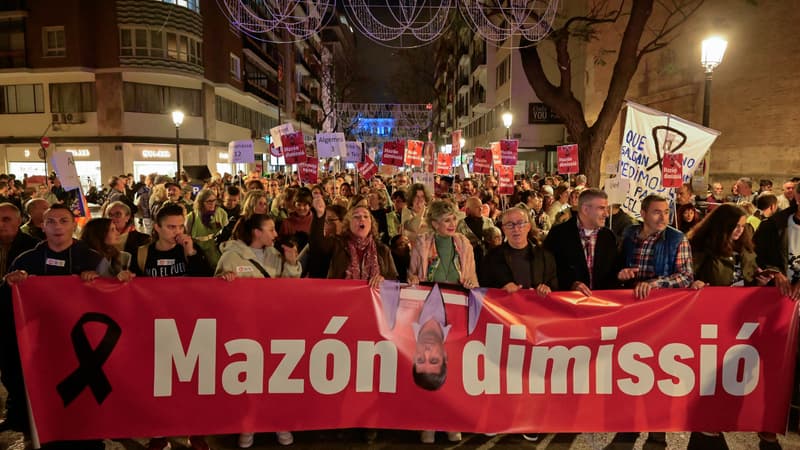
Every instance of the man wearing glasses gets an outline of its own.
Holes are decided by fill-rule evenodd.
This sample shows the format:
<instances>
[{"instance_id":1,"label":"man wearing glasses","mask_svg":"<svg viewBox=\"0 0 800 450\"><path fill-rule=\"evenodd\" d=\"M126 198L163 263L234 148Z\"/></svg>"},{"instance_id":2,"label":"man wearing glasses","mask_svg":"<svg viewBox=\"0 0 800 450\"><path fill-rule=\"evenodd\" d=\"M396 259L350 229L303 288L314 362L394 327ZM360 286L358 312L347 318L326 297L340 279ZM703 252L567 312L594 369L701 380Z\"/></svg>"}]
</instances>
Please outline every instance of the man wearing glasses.
<instances>
[{"instance_id":1,"label":"man wearing glasses","mask_svg":"<svg viewBox=\"0 0 800 450\"><path fill-rule=\"evenodd\" d=\"M538 243L530 232L532 227L528 213L520 208L514 207L505 211L501 217L501 226L506 238L506 242L492 250L486 255L481 266L480 283L481 287L501 288L510 293L523 289L535 289L540 296L546 296L553 290L558 289L558 283L555 259L552 254Z\"/></svg>"},{"instance_id":2,"label":"man wearing glasses","mask_svg":"<svg viewBox=\"0 0 800 450\"><path fill-rule=\"evenodd\" d=\"M604 226L609 213L607 193L597 189L587 189L580 193L578 201L578 214L565 222L553 227L545 240L544 245L554 256L557 264L558 280L561 289L578 291L587 296L592 296L591 289L614 289L619 287L617 276L619 270L616 239L612 231Z\"/></svg>"}]
</instances>

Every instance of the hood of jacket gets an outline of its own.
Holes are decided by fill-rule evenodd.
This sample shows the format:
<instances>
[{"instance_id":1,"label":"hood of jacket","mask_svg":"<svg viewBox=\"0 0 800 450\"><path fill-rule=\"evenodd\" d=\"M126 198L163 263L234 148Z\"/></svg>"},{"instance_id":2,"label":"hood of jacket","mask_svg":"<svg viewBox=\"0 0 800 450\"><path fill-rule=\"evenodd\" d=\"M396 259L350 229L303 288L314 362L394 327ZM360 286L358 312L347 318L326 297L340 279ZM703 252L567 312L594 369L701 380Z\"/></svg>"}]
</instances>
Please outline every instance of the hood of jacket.
<instances>
[{"instance_id":1,"label":"hood of jacket","mask_svg":"<svg viewBox=\"0 0 800 450\"><path fill-rule=\"evenodd\" d=\"M228 253L232 253L246 260L253 259L257 259L256 255L250 246L239 240L229 240L221 245L221 250L223 254Z\"/></svg>"}]
</instances>

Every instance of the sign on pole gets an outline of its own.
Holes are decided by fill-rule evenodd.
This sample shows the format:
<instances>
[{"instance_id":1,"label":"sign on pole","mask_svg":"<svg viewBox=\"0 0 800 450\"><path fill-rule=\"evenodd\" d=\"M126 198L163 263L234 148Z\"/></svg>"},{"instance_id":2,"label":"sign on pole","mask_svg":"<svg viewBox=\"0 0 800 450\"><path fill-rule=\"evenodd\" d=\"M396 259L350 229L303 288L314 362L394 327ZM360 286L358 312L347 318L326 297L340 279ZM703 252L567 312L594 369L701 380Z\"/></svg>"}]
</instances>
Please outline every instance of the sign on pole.
<instances>
[{"instance_id":1,"label":"sign on pole","mask_svg":"<svg viewBox=\"0 0 800 450\"><path fill-rule=\"evenodd\" d=\"M514 139L510 140L500 140L500 149L501 159L502 165L507 166L513 166L517 164L518 154L518 140Z\"/></svg>"},{"instance_id":2,"label":"sign on pole","mask_svg":"<svg viewBox=\"0 0 800 450\"><path fill-rule=\"evenodd\" d=\"M241 140L239 141L231 141L228 146L229 160L232 164L245 163L251 163L255 161L254 148L254 144L252 140Z\"/></svg>"},{"instance_id":3,"label":"sign on pole","mask_svg":"<svg viewBox=\"0 0 800 450\"><path fill-rule=\"evenodd\" d=\"M579 173L579 165L578 144L572 144L570 145L557 146L558 168L558 173L563 174L575 174Z\"/></svg>"},{"instance_id":4,"label":"sign on pole","mask_svg":"<svg viewBox=\"0 0 800 450\"><path fill-rule=\"evenodd\" d=\"M298 132L287 134L281 136L282 146L286 164L293 164L305 162L307 157L304 139L302 132Z\"/></svg>"},{"instance_id":5,"label":"sign on pole","mask_svg":"<svg viewBox=\"0 0 800 450\"><path fill-rule=\"evenodd\" d=\"M665 154L662 161L662 186L666 188L679 188L683 183L683 154Z\"/></svg>"},{"instance_id":6,"label":"sign on pole","mask_svg":"<svg viewBox=\"0 0 800 450\"><path fill-rule=\"evenodd\" d=\"M46 136L43 136L40 141L41 146L45 149L46 149L50 146L51 142L50 138Z\"/></svg>"},{"instance_id":7,"label":"sign on pole","mask_svg":"<svg viewBox=\"0 0 800 450\"><path fill-rule=\"evenodd\" d=\"M290 123L287 123L274 127L270 129L271 142L277 147L281 147L283 145L281 136L289 134L294 133L293 125Z\"/></svg>"},{"instance_id":8,"label":"sign on pole","mask_svg":"<svg viewBox=\"0 0 800 450\"><path fill-rule=\"evenodd\" d=\"M68 152L54 152L51 158L51 162L58 177L61 182L63 188L68 191L80 188L80 180L76 170L74 159L72 154Z\"/></svg>"},{"instance_id":9,"label":"sign on pole","mask_svg":"<svg viewBox=\"0 0 800 450\"><path fill-rule=\"evenodd\" d=\"M316 144L318 157L323 158L331 158L339 156L346 156L347 150L344 133L339 132L337 133L316 133Z\"/></svg>"},{"instance_id":10,"label":"sign on pole","mask_svg":"<svg viewBox=\"0 0 800 450\"><path fill-rule=\"evenodd\" d=\"M345 162L354 163L359 163L363 161L364 152L363 149L363 145L361 142L347 141L346 144L346 154L344 160Z\"/></svg>"}]
</instances>

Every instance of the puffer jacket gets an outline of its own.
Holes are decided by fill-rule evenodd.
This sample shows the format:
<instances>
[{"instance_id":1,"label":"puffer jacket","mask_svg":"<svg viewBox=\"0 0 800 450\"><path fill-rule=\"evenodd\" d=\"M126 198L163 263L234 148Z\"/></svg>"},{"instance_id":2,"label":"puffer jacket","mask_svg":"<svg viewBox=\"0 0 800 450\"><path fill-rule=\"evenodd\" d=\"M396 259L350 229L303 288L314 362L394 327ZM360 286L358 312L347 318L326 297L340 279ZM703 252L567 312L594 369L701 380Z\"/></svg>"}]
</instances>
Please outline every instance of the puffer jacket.
<instances>
[{"instance_id":1,"label":"puffer jacket","mask_svg":"<svg viewBox=\"0 0 800 450\"><path fill-rule=\"evenodd\" d=\"M299 278L302 272L300 263L293 265L285 264L279 251L273 247L266 247L263 260L259 260L252 248L240 240L230 240L221 245L222 254L216 267L215 276L227 272L236 273L237 277L248 278L260 278L264 277L259 269L251 260L255 261L268 273L271 278Z\"/></svg>"}]
</instances>

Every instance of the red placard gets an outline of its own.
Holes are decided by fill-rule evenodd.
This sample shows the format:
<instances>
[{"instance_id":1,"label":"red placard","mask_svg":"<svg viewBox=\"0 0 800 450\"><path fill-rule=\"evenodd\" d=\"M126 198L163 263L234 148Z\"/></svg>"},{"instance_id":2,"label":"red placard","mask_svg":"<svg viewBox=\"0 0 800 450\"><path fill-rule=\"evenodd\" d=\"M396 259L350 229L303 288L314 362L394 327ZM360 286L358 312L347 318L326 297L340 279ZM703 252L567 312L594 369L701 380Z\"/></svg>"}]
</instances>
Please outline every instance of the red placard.
<instances>
[{"instance_id":1,"label":"red placard","mask_svg":"<svg viewBox=\"0 0 800 450\"><path fill-rule=\"evenodd\" d=\"M50 146L51 142L50 138L46 136L43 136L40 141L41 146L45 149L46 149Z\"/></svg>"},{"instance_id":2,"label":"red placard","mask_svg":"<svg viewBox=\"0 0 800 450\"><path fill-rule=\"evenodd\" d=\"M487 174L491 173L492 159L492 154L489 148L476 147L473 162L473 172L481 174Z\"/></svg>"},{"instance_id":3,"label":"red placard","mask_svg":"<svg viewBox=\"0 0 800 450\"><path fill-rule=\"evenodd\" d=\"M514 139L510 140L501 140L500 143L501 161L503 165L508 166L513 166L517 164L518 156L518 140Z\"/></svg>"},{"instance_id":4,"label":"red placard","mask_svg":"<svg viewBox=\"0 0 800 450\"><path fill-rule=\"evenodd\" d=\"M449 175L451 171L452 165L452 158L451 154L439 153L437 159L436 170L436 174L443 175Z\"/></svg>"},{"instance_id":5,"label":"red placard","mask_svg":"<svg viewBox=\"0 0 800 450\"><path fill-rule=\"evenodd\" d=\"M500 144L501 143L497 142L490 143L490 147L492 154L493 165L496 171L498 167L502 165L501 152Z\"/></svg>"},{"instance_id":6,"label":"red placard","mask_svg":"<svg viewBox=\"0 0 800 450\"><path fill-rule=\"evenodd\" d=\"M270 431L345 428L441 429L483 433L657 431L784 431L792 389L797 333L797 306L773 287L749 288L657 289L645 300L635 301L631 290L595 291L588 298L576 292L557 292L543 298L528 288L511 294L499 289L473 290L468 297L462 293L426 287L402 288L388 281L378 290L359 280L238 279L228 283L212 278L139 278L124 284L103 278L86 284L77 277L37 276L14 287L14 309L20 352L32 412L41 441L148 436L230 434L248 430ZM433 393L415 385L411 375L416 345L413 327L425 299L443 310L450 329L441 351L449 355L446 379ZM264 302L263 293L292 301ZM192 414L178 414L168 405L180 405ZM474 411L504 411L500 414L478 414Z\"/></svg>"},{"instance_id":7,"label":"red placard","mask_svg":"<svg viewBox=\"0 0 800 450\"><path fill-rule=\"evenodd\" d=\"M422 141L413 140L409 140L405 156L405 165L412 167L417 167L421 166L422 160L422 155L424 144Z\"/></svg>"},{"instance_id":8,"label":"red placard","mask_svg":"<svg viewBox=\"0 0 800 450\"><path fill-rule=\"evenodd\" d=\"M557 146L558 169L558 173L563 174L575 174L579 173L579 165L578 144L572 144L570 145Z\"/></svg>"},{"instance_id":9,"label":"red placard","mask_svg":"<svg viewBox=\"0 0 800 450\"><path fill-rule=\"evenodd\" d=\"M364 162L358 163L357 168L359 172L364 179L369 180L374 177L378 170L377 166L369 155L364 155Z\"/></svg>"},{"instance_id":10,"label":"red placard","mask_svg":"<svg viewBox=\"0 0 800 450\"><path fill-rule=\"evenodd\" d=\"M401 167L404 163L405 141L401 140L395 141L388 141L383 144L383 153L381 163L385 165L389 165Z\"/></svg>"},{"instance_id":11,"label":"red placard","mask_svg":"<svg viewBox=\"0 0 800 450\"><path fill-rule=\"evenodd\" d=\"M282 135L281 138L283 152L286 164L298 164L306 161L307 157L306 153L306 149L302 132L291 133Z\"/></svg>"},{"instance_id":12,"label":"red placard","mask_svg":"<svg viewBox=\"0 0 800 450\"><path fill-rule=\"evenodd\" d=\"M308 157L305 162L299 164L299 173L300 181L307 184L315 184L318 182L319 168L319 162L318 158L314 157Z\"/></svg>"},{"instance_id":13,"label":"red placard","mask_svg":"<svg viewBox=\"0 0 800 450\"><path fill-rule=\"evenodd\" d=\"M679 188L683 183L683 154L675 153L667 153L663 156L662 163L662 186L666 188Z\"/></svg>"},{"instance_id":14,"label":"red placard","mask_svg":"<svg viewBox=\"0 0 800 450\"><path fill-rule=\"evenodd\" d=\"M498 175L498 182L497 193L503 195L514 195L514 174L513 167L509 166L502 166L497 167Z\"/></svg>"},{"instance_id":15,"label":"red placard","mask_svg":"<svg viewBox=\"0 0 800 450\"><path fill-rule=\"evenodd\" d=\"M461 143L460 143L462 136L462 130L455 130L452 134L452 139L451 146L452 150L451 153L454 157L461 155Z\"/></svg>"},{"instance_id":16,"label":"red placard","mask_svg":"<svg viewBox=\"0 0 800 450\"><path fill-rule=\"evenodd\" d=\"M427 173L433 173L436 165L435 144L432 142L426 142L424 148L424 165L423 170Z\"/></svg>"}]
</instances>

